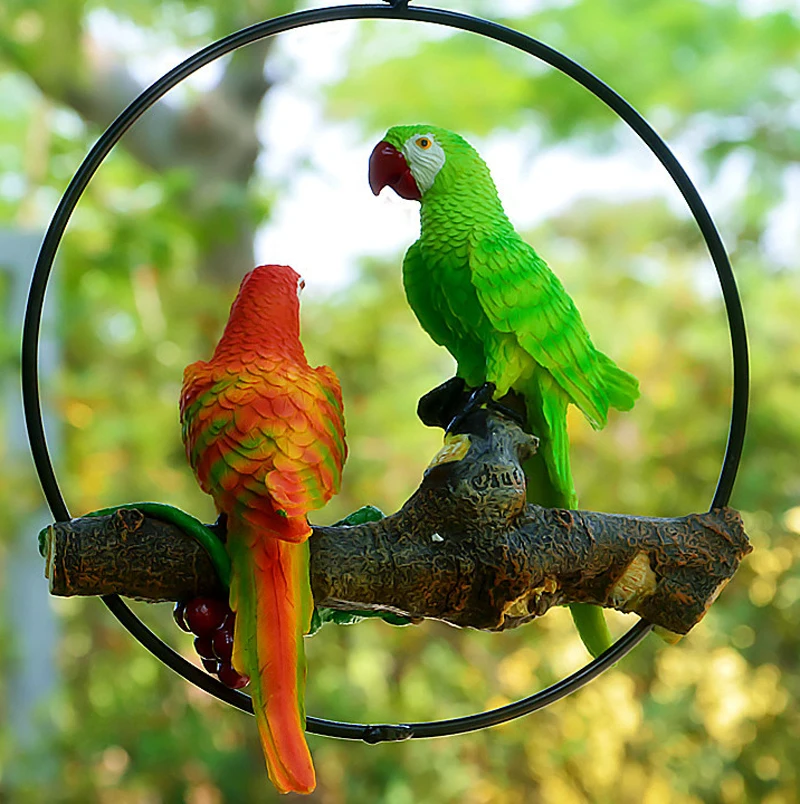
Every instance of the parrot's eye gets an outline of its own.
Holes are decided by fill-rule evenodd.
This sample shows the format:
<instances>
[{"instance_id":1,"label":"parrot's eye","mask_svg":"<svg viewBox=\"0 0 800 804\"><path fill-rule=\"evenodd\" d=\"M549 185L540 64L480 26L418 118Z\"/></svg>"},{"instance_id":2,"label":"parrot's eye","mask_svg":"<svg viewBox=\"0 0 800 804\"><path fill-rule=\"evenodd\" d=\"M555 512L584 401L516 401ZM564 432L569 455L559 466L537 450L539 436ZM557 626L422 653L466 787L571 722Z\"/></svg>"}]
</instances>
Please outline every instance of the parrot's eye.
<instances>
[{"instance_id":1,"label":"parrot's eye","mask_svg":"<svg viewBox=\"0 0 800 804\"><path fill-rule=\"evenodd\" d=\"M402 144L402 154L405 158L410 172L420 194L427 192L432 186L437 175L444 165L446 160L444 150L432 133L424 134L415 132Z\"/></svg>"},{"instance_id":2,"label":"parrot's eye","mask_svg":"<svg viewBox=\"0 0 800 804\"><path fill-rule=\"evenodd\" d=\"M297 292L298 298L304 289L306 284L304 279L303 278L299 278L297 284Z\"/></svg>"}]
</instances>

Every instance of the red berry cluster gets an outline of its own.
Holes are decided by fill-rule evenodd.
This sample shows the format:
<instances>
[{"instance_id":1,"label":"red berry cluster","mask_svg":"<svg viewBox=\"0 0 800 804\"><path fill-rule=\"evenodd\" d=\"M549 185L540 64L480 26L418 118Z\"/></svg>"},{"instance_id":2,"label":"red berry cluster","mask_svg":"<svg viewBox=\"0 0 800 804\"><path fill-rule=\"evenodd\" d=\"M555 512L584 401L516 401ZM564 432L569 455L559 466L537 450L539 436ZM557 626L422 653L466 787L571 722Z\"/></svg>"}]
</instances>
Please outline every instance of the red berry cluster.
<instances>
[{"instance_id":1,"label":"red berry cluster","mask_svg":"<svg viewBox=\"0 0 800 804\"><path fill-rule=\"evenodd\" d=\"M239 689L249 684L249 678L238 673L233 667L231 661L233 645L235 614L224 600L205 597L199 597L188 601L176 603L173 613L176 623L182 630L195 634L194 647L201 659L202 665L209 673L217 675L222 683L234 689Z\"/></svg>"}]
</instances>

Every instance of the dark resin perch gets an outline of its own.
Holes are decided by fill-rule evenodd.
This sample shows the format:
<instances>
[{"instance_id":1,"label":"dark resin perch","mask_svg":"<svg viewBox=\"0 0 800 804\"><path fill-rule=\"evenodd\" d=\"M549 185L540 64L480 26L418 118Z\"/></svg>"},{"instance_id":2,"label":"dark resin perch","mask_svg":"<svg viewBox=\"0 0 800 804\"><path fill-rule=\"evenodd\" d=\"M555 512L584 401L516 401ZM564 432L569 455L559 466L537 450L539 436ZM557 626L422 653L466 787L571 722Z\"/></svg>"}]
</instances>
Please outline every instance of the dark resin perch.
<instances>
[{"instance_id":1,"label":"dark resin perch","mask_svg":"<svg viewBox=\"0 0 800 804\"><path fill-rule=\"evenodd\" d=\"M351 527L316 527L311 540L311 574L316 605L341 610L389 611L417 618L435 618L460 626L496 631L517 626L545 613L550 606L582 601L634 613L675 634L685 634L703 615L751 549L738 514L729 508L677 518L651 518L543 508L525 503L525 480L519 463L535 448L535 440L504 416L480 409L461 426L469 434L451 435L426 472L419 488L398 513L381 520ZM108 516L83 518L49 527L44 546L53 595L116 594L155 601L186 599L200 594L223 594L207 556L193 540L174 527L127 509Z\"/></svg>"}]
</instances>

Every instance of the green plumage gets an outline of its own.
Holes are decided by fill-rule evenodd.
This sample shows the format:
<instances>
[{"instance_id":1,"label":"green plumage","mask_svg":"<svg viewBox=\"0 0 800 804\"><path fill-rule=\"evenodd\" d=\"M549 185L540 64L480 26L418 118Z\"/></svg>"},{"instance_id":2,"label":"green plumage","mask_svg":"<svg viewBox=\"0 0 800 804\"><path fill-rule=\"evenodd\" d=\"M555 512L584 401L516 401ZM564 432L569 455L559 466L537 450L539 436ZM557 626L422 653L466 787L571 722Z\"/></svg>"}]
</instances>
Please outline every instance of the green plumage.
<instances>
[{"instance_id":1,"label":"green plumage","mask_svg":"<svg viewBox=\"0 0 800 804\"><path fill-rule=\"evenodd\" d=\"M423 327L437 343L446 347L458 363L457 373L472 388L489 381L497 385L496 399L513 390L524 398L530 430L540 438L539 452L526 467L529 500L550 507L576 508L578 502L571 475L566 417L569 403L576 405L597 430L606 424L609 407L630 410L639 394L637 380L595 347L574 303L543 259L519 236L506 216L487 166L476 152L462 137L440 128L426 125L393 127L384 139L403 155L421 193L421 237L408 250L403 263L403 279L408 300ZM586 606L573 610L585 644L595 655L609 645L608 632L600 610Z\"/></svg>"}]
</instances>

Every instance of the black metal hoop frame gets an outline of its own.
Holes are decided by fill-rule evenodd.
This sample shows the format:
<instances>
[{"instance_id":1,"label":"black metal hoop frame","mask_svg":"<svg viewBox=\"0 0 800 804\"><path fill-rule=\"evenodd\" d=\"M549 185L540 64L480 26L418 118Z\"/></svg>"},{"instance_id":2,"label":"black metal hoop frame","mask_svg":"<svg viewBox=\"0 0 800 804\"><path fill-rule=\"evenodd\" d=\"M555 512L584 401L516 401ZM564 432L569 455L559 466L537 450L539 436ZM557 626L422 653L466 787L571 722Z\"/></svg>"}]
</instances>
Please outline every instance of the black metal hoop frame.
<instances>
[{"instance_id":1,"label":"black metal hoop frame","mask_svg":"<svg viewBox=\"0 0 800 804\"><path fill-rule=\"evenodd\" d=\"M88 184L108 154L134 122L171 89L200 68L241 47L290 30L328 22L365 19L391 19L430 23L476 34L519 49L561 71L612 109L645 143L679 188L697 223L717 272L730 329L733 364L733 393L727 445L711 509L727 505L741 458L747 415L749 391L749 357L743 312L729 258L708 210L682 166L656 132L628 102L585 68L542 42L502 25L461 13L424 7L408 7L405 0L390 5L344 5L292 13L256 24L214 42L179 64L139 95L104 132L83 161L60 200L42 244L32 278L24 324L22 348L22 388L27 430L37 474L55 521L67 521L71 517L58 485L47 446L41 411L38 370L38 347L44 299L55 256L71 215ZM602 655L559 682L535 694L505 706L477 714L447 720L389 725L348 723L308 717L306 727L310 733L371 743L453 735L503 723L547 706L584 686L626 655L648 634L653 625L641 620ZM217 698L252 714L251 698L229 688L184 659L148 629L116 594L101 598L113 614L141 644L179 675Z\"/></svg>"}]
</instances>

